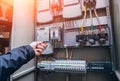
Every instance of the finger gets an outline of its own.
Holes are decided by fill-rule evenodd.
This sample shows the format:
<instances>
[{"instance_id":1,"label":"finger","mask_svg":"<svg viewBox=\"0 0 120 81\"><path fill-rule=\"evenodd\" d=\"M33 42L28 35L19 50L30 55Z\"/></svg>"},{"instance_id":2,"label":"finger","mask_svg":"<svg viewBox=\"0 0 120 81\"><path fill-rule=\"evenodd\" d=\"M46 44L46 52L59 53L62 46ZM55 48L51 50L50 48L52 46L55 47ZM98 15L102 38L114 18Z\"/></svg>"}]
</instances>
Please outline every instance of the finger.
<instances>
[{"instance_id":1,"label":"finger","mask_svg":"<svg viewBox=\"0 0 120 81\"><path fill-rule=\"evenodd\" d=\"M40 49L45 50L47 48L48 44L42 44L38 46L37 45L37 49Z\"/></svg>"},{"instance_id":2,"label":"finger","mask_svg":"<svg viewBox=\"0 0 120 81\"><path fill-rule=\"evenodd\" d=\"M40 56L41 54L41 52L37 52L36 50L35 54L36 56Z\"/></svg>"},{"instance_id":3,"label":"finger","mask_svg":"<svg viewBox=\"0 0 120 81\"><path fill-rule=\"evenodd\" d=\"M39 48L39 45L40 47L42 43L37 43L35 48Z\"/></svg>"},{"instance_id":4,"label":"finger","mask_svg":"<svg viewBox=\"0 0 120 81\"><path fill-rule=\"evenodd\" d=\"M42 54L42 50L38 49L36 50L35 51L35 55L38 56L41 54Z\"/></svg>"},{"instance_id":5,"label":"finger","mask_svg":"<svg viewBox=\"0 0 120 81\"><path fill-rule=\"evenodd\" d=\"M41 45L40 45L36 47L38 48L36 49L40 49L44 50L46 48Z\"/></svg>"},{"instance_id":6,"label":"finger","mask_svg":"<svg viewBox=\"0 0 120 81\"><path fill-rule=\"evenodd\" d=\"M41 45L45 48L49 45L46 43L41 43Z\"/></svg>"},{"instance_id":7,"label":"finger","mask_svg":"<svg viewBox=\"0 0 120 81\"><path fill-rule=\"evenodd\" d=\"M41 53L44 51L41 49L36 49L36 52Z\"/></svg>"}]
</instances>

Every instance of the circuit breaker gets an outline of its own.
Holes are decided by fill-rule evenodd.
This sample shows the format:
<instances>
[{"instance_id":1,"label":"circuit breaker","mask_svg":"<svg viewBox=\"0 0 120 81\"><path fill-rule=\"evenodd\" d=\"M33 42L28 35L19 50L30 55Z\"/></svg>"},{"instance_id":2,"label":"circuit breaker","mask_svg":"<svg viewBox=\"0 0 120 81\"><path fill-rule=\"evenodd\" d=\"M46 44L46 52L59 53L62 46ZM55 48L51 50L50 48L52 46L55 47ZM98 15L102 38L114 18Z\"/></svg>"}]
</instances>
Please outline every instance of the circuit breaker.
<instances>
[{"instance_id":1,"label":"circuit breaker","mask_svg":"<svg viewBox=\"0 0 120 81\"><path fill-rule=\"evenodd\" d=\"M61 72L66 73L66 72L70 73L74 72L79 73L83 73L87 74L87 72L94 71L101 71L105 72L107 70L108 73L113 71L115 67L114 63L114 59L112 59L114 55L114 47L113 36L110 11L110 1L108 0L56 0L56 2L53 1L55 0L49 0L50 2L49 6L52 13L51 13L53 18L52 22L40 23L42 22L37 22L37 26L36 28L45 28L45 32L39 32L39 35L36 35L37 39L37 41L46 41L46 40L50 42L53 48L53 53L49 56L40 56L38 62L38 67L40 71L50 71ZM40 35L44 37L42 39ZM48 28L50 29L48 31L47 27ZM54 8L53 6L54 3ZM38 29L36 30L39 31Z\"/></svg>"},{"instance_id":2,"label":"circuit breaker","mask_svg":"<svg viewBox=\"0 0 120 81\"><path fill-rule=\"evenodd\" d=\"M36 32L37 37L36 40L38 41L42 41L48 43L48 47L44 50L42 54L47 55L48 54L52 54L53 52L53 46L51 44L49 36L50 35L49 28L50 27L38 27L36 30L37 34Z\"/></svg>"}]
</instances>

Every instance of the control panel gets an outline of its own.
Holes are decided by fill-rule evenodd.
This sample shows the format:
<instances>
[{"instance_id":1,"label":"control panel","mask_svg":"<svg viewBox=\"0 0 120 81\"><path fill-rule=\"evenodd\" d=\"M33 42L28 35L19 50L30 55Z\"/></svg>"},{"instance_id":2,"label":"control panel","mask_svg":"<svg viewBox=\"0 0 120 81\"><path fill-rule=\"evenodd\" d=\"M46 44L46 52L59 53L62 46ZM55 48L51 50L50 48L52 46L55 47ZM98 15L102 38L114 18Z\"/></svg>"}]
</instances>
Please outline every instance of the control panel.
<instances>
[{"instance_id":1,"label":"control panel","mask_svg":"<svg viewBox=\"0 0 120 81\"><path fill-rule=\"evenodd\" d=\"M38 62L38 68L43 71L67 72L71 72L86 73L86 71L93 70L97 71L98 70L104 70L105 69L107 64L108 64L107 70L110 67L110 68L113 67L108 65L110 64L111 65L112 64L112 60L107 61L111 63L108 63L104 62L96 63L96 58L94 62L87 62L87 59L82 60L71 60L74 54L74 49L79 49L77 53L76 54L78 54L78 56L76 55L76 59L80 56L79 55L80 53L82 56L81 50L87 50L90 48L96 49L96 48L104 50L105 47L109 51L109 54L112 54L113 42L112 29L110 12L109 8L110 8L109 0L37 0L39 3L37 6L37 23L36 32L37 32L36 36L36 40L39 41L44 41L49 43L50 45L49 47L48 45L49 51L46 53L43 52L43 56L40 57L39 61ZM57 54L61 55L64 53L64 56L62 57L64 60L58 60L52 61L57 58L56 57ZM45 1L47 1L45 9L39 5L42 4ZM50 54L51 59L46 59L50 56L44 56L44 55L49 54ZM58 53L60 49L61 50L62 50L65 49L65 52L63 52ZM89 57L89 55L90 53L83 52ZM100 52L99 49L96 53L95 51L96 54ZM69 58L69 54L70 52L71 56ZM44 9L44 10L41 11L41 9ZM106 51L107 54L108 52L108 51ZM42 15L45 14L45 16ZM49 5L47 5L48 4L49 2ZM45 5L41 5L44 6L45 6Z\"/></svg>"},{"instance_id":2,"label":"control panel","mask_svg":"<svg viewBox=\"0 0 120 81\"><path fill-rule=\"evenodd\" d=\"M53 1L55 0L50 0L49 8L52 10L54 7L54 9L51 13L54 18L53 22L49 22L44 23L38 22L38 25L36 29L37 35L37 41L51 41L52 44L54 48L63 48L72 46L73 47L84 47L88 46L92 47L97 46L111 46L112 42L112 33L110 16L109 9L109 1L107 0L100 0L102 1L96 0L74 0L67 1L69 0L63 0L63 3L59 0L56 2ZM43 8L38 6L38 11ZM56 15L55 14L55 13L53 12L60 13ZM101 4L104 3L104 5L98 5ZM38 15L41 12L37 12ZM47 15L45 18L48 19ZM38 19L42 17L37 17ZM53 4L54 2L54 6L53 8ZM44 31L42 30L40 29L44 29ZM76 12L78 14L75 14ZM41 1L43 0L39 0ZM56 7L55 5L56 3ZM73 10L72 8L73 6ZM78 7L78 11L77 9ZM102 9L102 13L101 11ZM45 12L44 10L43 12ZM73 12L74 14L72 14ZM61 6L62 5L64 6ZM73 15L70 15L71 14Z\"/></svg>"}]
</instances>

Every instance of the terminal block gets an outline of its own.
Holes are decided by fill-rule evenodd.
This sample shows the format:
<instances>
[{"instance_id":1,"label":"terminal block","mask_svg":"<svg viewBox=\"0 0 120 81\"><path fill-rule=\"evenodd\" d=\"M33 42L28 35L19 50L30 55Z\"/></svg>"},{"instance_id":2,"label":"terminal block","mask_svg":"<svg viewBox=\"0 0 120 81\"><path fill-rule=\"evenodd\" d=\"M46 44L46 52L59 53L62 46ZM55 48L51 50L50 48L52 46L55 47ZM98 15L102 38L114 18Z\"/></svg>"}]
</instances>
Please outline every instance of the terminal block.
<instances>
[{"instance_id":1,"label":"terminal block","mask_svg":"<svg viewBox=\"0 0 120 81\"><path fill-rule=\"evenodd\" d=\"M54 61L42 61L39 63L38 64L38 68L42 71L53 71L58 72L73 73L79 73L84 74L82 73L87 73L87 70L89 73L89 71L104 72L112 72L112 63L110 62L98 61L88 62L84 60L56 60Z\"/></svg>"},{"instance_id":2,"label":"terminal block","mask_svg":"<svg viewBox=\"0 0 120 81\"><path fill-rule=\"evenodd\" d=\"M39 63L38 64L38 69L39 67L41 71L49 71L62 72L78 73L86 73L86 65L87 65L86 61L80 60L57 60L55 61L43 61Z\"/></svg>"}]
</instances>

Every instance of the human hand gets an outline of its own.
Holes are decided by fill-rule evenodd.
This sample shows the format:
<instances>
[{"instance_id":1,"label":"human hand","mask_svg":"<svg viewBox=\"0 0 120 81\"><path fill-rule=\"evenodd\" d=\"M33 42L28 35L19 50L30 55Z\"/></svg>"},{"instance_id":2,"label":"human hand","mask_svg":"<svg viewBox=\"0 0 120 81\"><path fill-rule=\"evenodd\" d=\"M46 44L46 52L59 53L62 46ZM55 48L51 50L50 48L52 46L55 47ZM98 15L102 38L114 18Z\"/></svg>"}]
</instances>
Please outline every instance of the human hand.
<instances>
[{"instance_id":1,"label":"human hand","mask_svg":"<svg viewBox=\"0 0 120 81\"><path fill-rule=\"evenodd\" d=\"M32 42L30 45L33 49L35 52L35 56L37 56L41 55L41 53L45 50L48 45L47 43L39 42Z\"/></svg>"}]
</instances>

